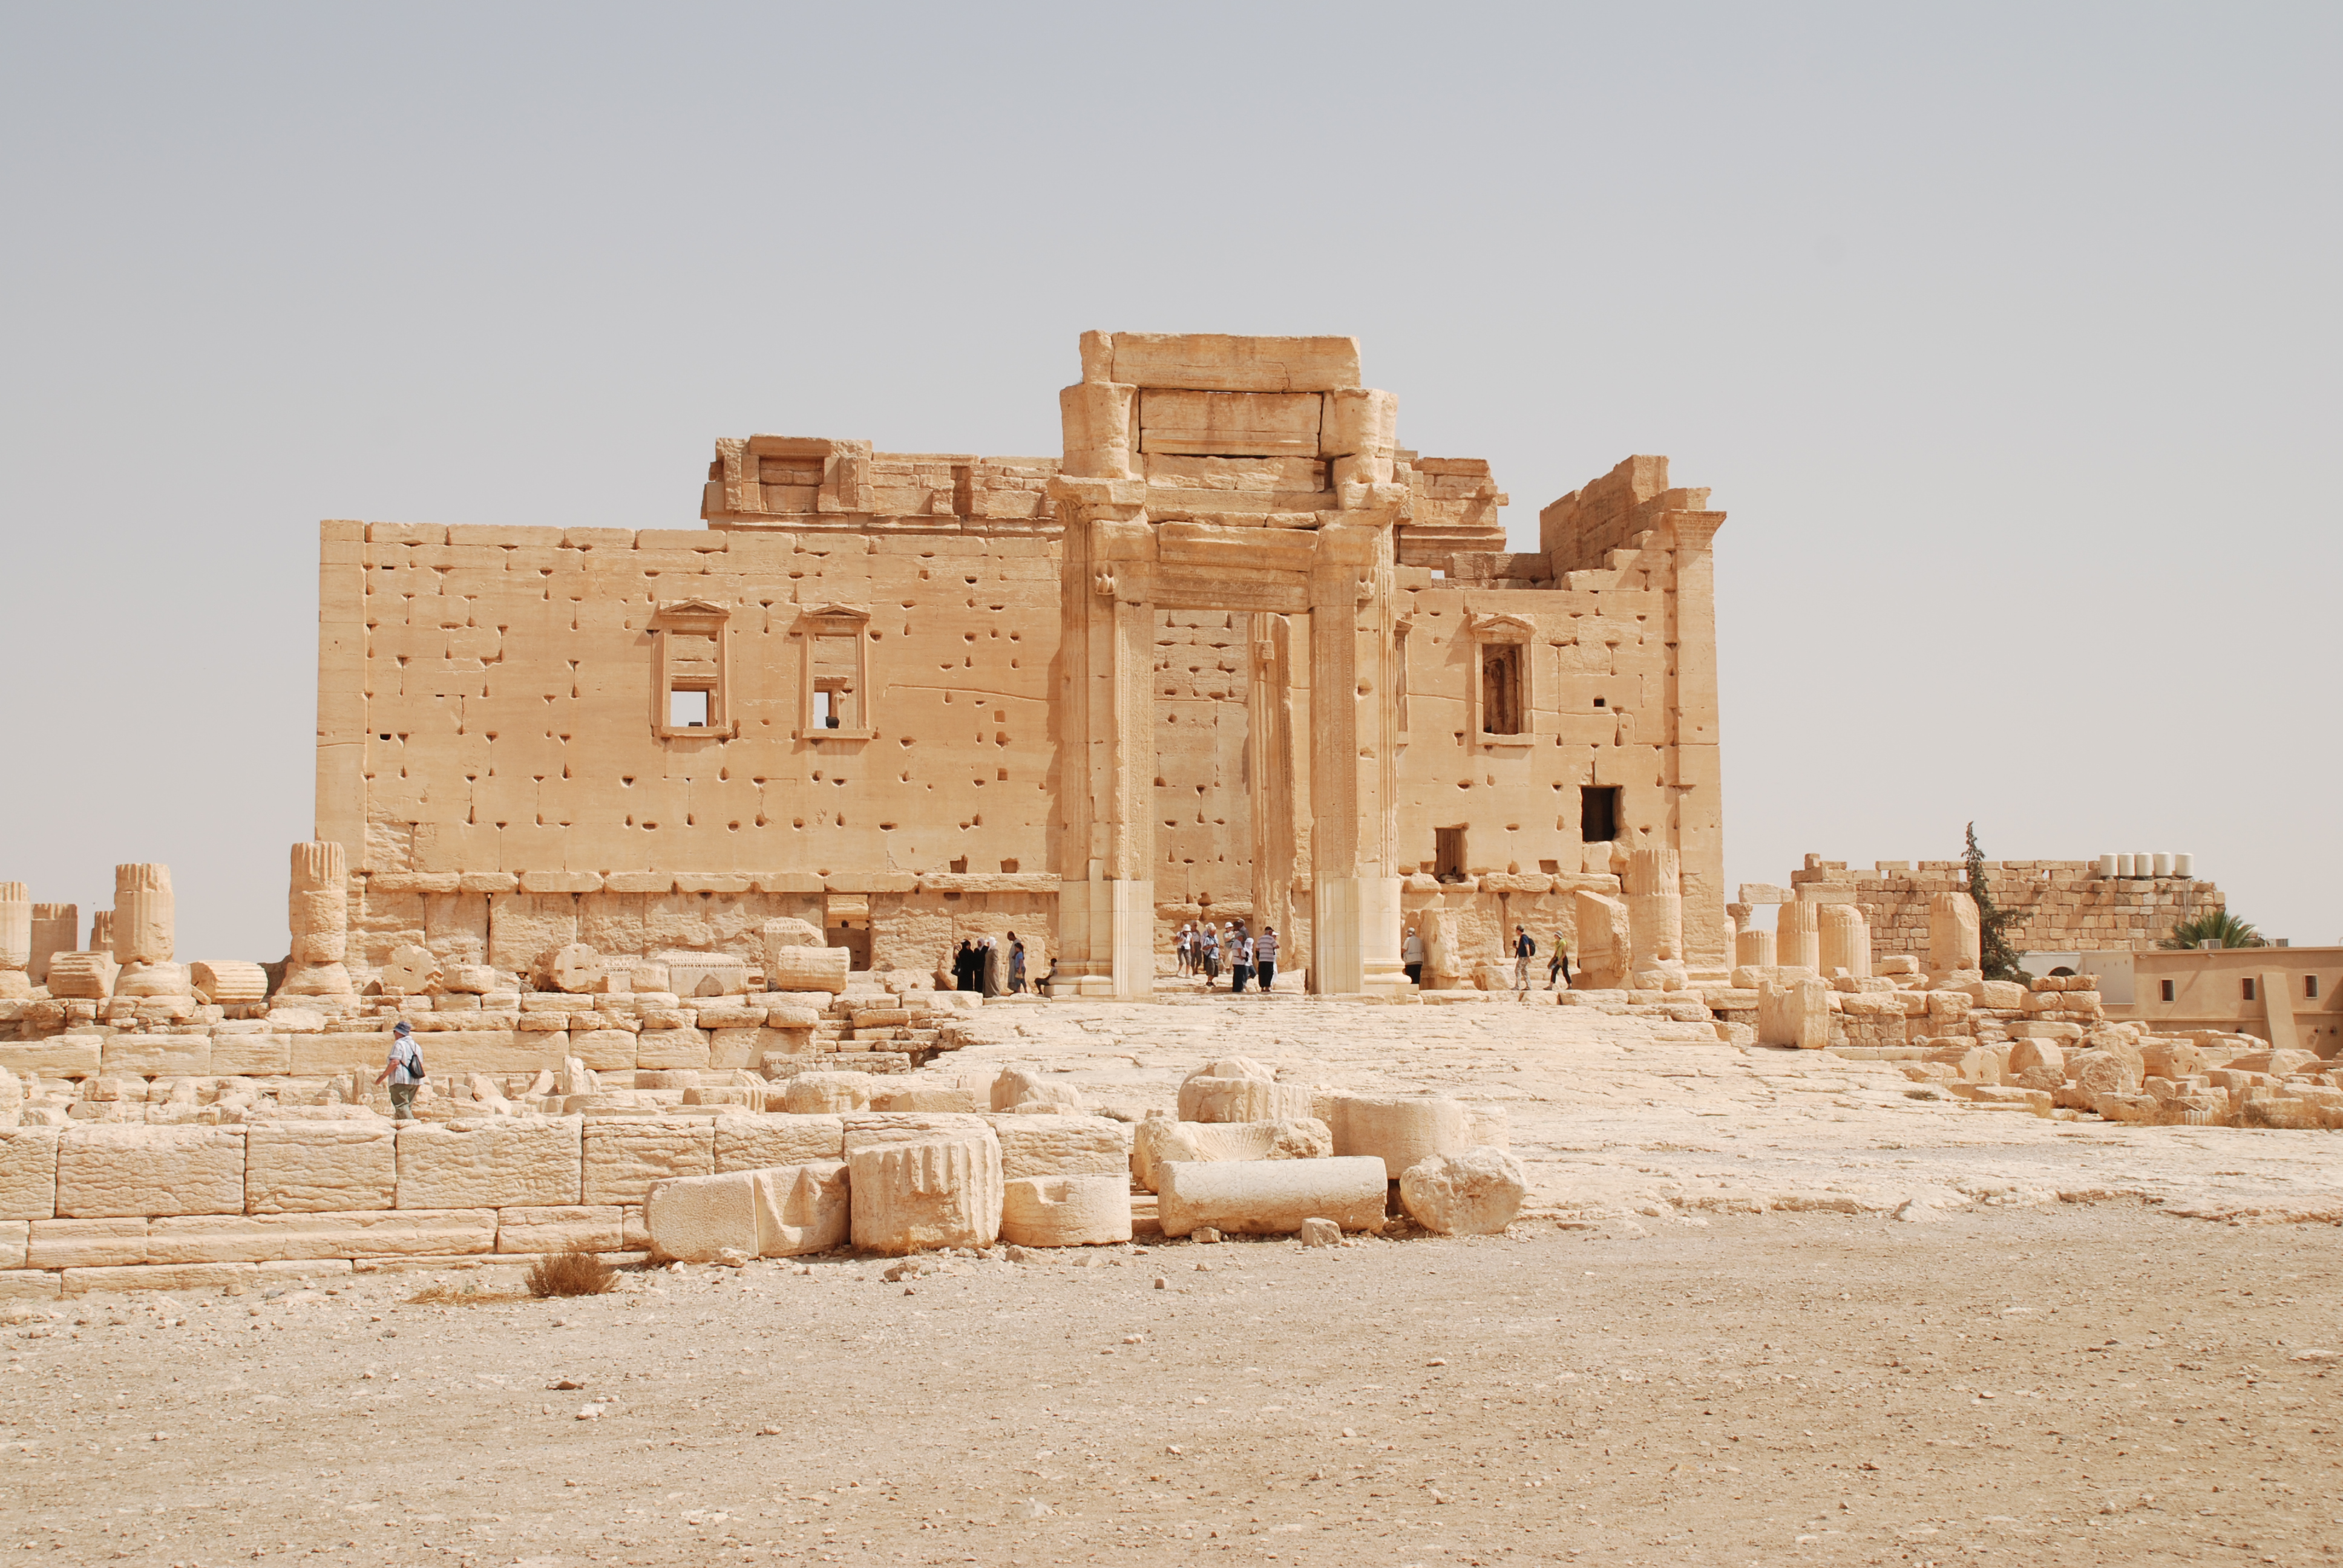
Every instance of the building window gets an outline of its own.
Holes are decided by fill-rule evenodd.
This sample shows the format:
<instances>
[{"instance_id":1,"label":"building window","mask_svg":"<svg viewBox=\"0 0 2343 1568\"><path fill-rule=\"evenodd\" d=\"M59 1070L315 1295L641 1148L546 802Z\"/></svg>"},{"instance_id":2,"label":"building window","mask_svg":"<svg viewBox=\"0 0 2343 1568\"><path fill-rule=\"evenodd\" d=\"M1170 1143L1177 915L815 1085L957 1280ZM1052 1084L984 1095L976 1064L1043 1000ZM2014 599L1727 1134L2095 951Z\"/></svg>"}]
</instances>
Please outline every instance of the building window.
<instances>
[{"instance_id":1,"label":"building window","mask_svg":"<svg viewBox=\"0 0 2343 1568\"><path fill-rule=\"evenodd\" d=\"M1515 643L1484 645L1482 650L1482 730L1486 734L1513 735L1523 733L1522 645Z\"/></svg>"},{"instance_id":2,"label":"building window","mask_svg":"<svg viewBox=\"0 0 2343 1568\"><path fill-rule=\"evenodd\" d=\"M1536 623L1528 617L1513 614L1472 617L1466 625L1475 649L1470 696L1473 730L1480 738L1529 736L1534 730L1534 693L1531 647L1536 633Z\"/></svg>"},{"instance_id":3,"label":"building window","mask_svg":"<svg viewBox=\"0 0 2343 1568\"><path fill-rule=\"evenodd\" d=\"M2306 1000L2317 1000L2318 996L2318 982L2316 975L2305 975L2304 980L2304 993Z\"/></svg>"},{"instance_id":4,"label":"building window","mask_svg":"<svg viewBox=\"0 0 2343 1568\"><path fill-rule=\"evenodd\" d=\"M2160 981L2161 1000L2167 1003L2175 1001L2175 982L2169 979Z\"/></svg>"},{"instance_id":5,"label":"building window","mask_svg":"<svg viewBox=\"0 0 2343 1568\"><path fill-rule=\"evenodd\" d=\"M655 735L661 739L729 739L739 732L731 715L729 690L729 607L708 600L689 599L659 605L652 620L654 676L651 716Z\"/></svg>"},{"instance_id":6,"label":"building window","mask_svg":"<svg viewBox=\"0 0 2343 1568\"><path fill-rule=\"evenodd\" d=\"M1466 829L1462 826L1435 829L1435 878L1443 882L1462 881L1466 875Z\"/></svg>"},{"instance_id":7,"label":"building window","mask_svg":"<svg viewBox=\"0 0 2343 1568\"><path fill-rule=\"evenodd\" d=\"M807 612L796 634L804 643L799 739L867 739L875 737L870 679L868 613L859 608L834 604Z\"/></svg>"},{"instance_id":8,"label":"building window","mask_svg":"<svg viewBox=\"0 0 2343 1568\"><path fill-rule=\"evenodd\" d=\"M2242 980L2242 1000L2249 1002L2256 1000L2256 981L2250 978L2247 978Z\"/></svg>"},{"instance_id":9,"label":"building window","mask_svg":"<svg viewBox=\"0 0 2343 1568\"><path fill-rule=\"evenodd\" d=\"M1582 790L1581 840L1588 843L1614 841L1620 837L1621 819L1620 802L1621 788L1616 786L1583 786Z\"/></svg>"}]
</instances>

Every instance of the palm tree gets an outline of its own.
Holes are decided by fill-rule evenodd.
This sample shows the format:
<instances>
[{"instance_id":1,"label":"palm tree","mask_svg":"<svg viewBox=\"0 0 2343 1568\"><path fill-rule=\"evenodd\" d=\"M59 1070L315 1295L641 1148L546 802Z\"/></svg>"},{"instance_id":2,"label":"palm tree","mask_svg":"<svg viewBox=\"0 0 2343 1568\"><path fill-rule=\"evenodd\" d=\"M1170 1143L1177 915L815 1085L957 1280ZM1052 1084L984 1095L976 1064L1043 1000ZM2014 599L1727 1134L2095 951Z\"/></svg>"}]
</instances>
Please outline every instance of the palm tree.
<instances>
[{"instance_id":1,"label":"palm tree","mask_svg":"<svg viewBox=\"0 0 2343 1568\"><path fill-rule=\"evenodd\" d=\"M2194 949L2207 941L2217 941L2222 948L2249 948L2268 945L2254 926L2224 909L2206 912L2177 923L2170 935L2158 945L2167 950Z\"/></svg>"}]
</instances>

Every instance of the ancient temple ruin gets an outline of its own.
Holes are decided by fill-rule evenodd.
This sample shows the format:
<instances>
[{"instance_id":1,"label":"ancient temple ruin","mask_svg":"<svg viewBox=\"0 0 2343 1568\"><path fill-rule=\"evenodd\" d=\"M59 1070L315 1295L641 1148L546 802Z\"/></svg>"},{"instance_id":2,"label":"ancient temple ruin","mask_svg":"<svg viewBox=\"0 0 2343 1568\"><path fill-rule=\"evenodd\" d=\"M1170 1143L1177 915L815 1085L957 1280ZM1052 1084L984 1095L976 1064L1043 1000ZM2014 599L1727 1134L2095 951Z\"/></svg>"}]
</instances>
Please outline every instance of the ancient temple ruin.
<instances>
[{"instance_id":1,"label":"ancient temple ruin","mask_svg":"<svg viewBox=\"0 0 2343 1568\"><path fill-rule=\"evenodd\" d=\"M1720 520L1701 489L1671 488L1664 457L1635 457L1542 511L1539 551L1507 552L1489 465L1403 447L1395 395L1363 386L1355 339L1086 333L1079 381L1060 393L1063 451L1049 457L883 452L863 440L766 435L718 440L695 530L325 523L322 529L317 839L343 847L350 878L348 968L362 978L417 933L435 952L521 972L573 941L608 954L756 950L767 919L807 920L861 969L932 970L962 936L1020 931L1061 994L1146 995L1173 926L1209 910L1280 928L1289 964L1327 994L1402 990L1402 920L1433 914L1467 971L1518 924L1571 940L1594 968L1722 979L1733 962L1725 922L1711 543ZM1682 913L1635 953L1622 882L1640 851L1644 895Z\"/></svg>"}]
</instances>

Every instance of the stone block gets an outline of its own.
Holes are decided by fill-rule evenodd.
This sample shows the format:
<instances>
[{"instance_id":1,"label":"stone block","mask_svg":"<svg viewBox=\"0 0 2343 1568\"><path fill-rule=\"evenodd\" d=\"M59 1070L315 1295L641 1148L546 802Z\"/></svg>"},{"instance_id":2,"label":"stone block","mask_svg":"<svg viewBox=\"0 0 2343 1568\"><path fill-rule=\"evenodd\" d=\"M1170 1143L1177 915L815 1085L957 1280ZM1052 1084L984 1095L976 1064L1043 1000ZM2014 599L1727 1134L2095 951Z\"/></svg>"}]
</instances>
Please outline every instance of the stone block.
<instances>
[{"instance_id":1,"label":"stone block","mask_svg":"<svg viewBox=\"0 0 2343 1568\"><path fill-rule=\"evenodd\" d=\"M857 1146L854 1129L850 1126L848 1150L852 1241L860 1249L892 1254L950 1246L990 1247L999 1235L1003 1197L1000 1143L990 1128L978 1121L973 1131L943 1131L902 1141L870 1141Z\"/></svg>"},{"instance_id":2,"label":"stone block","mask_svg":"<svg viewBox=\"0 0 2343 1568\"><path fill-rule=\"evenodd\" d=\"M1470 1148L1470 1124L1463 1106L1456 1101L1426 1097L1373 1097L1345 1095L1333 1100L1329 1122L1336 1157L1374 1157L1383 1161L1391 1180L1424 1159Z\"/></svg>"},{"instance_id":3,"label":"stone block","mask_svg":"<svg viewBox=\"0 0 2343 1568\"><path fill-rule=\"evenodd\" d=\"M850 1202L846 1164L835 1160L659 1181L650 1190L645 1216L654 1254L693 1261L711 1261L729 1251L750 1257L789 1256L826 1251L844 1243L850 1231Z\"/></svg>"},{"instance_id":4,"label":"stone block","mask_svg":"<svg viewBox=\"0 0 2343 1568\"><path fill-rule=\"evenodd\" d=\"M639 1068L665 1070L709 1068L711 1060L708 1036L698 1029L645 1029L633 1038L636 1043L636 1064Z\"/></svg>"},{"instance_id":5,"label":"stone block","mask_svg":"<svg viewBox=\"0 0 2343 1568\"><path fill-rule=\"evenodd\" d=\"M1761 983L1756 1037L1759 1044L1804 1050L1824 1050L1829 1043L1831 987L1819 978L1798 978ZM1811 906L1784 905L1784 910Z\"/></svg>"},{"instance_id":6,"label":"stone block","mask_svg":"<svg viewBox=\"0 0 2343 1568\"><path fill-rule=\"evenodd\" d=\"M246 1211L255 1214L389 1210L395 1205L397 1191L397 1128L387 1121L285 1121L274 1120L247 1123L245 1182Z\"/></svg>"},{"instance_id":7,"label":"stone block","mask_svg":"<svg viewBox=\"0 0 2343 1568\"><path fill-rule=\"evenodd\" d=\"M255 1262L215 1262L207 1263L75 1268L62 1272L62 1294L68 1297L94 1293L114 1293L147 1290L183 1292L217 1291L232 1284L248 1286L262 1277L262 1265Z\"/></svg>"},{"instance_id":8,"label":"stone block","mask_svg":"<svg viewBox=\"0 0 2343 1568\"><path fill-rule=\"evenodd\" d=\"M1246 1078L1228 1078L1197 1075L1183 1081L1179 1091L1180 1121L1203 1123L1278 1121L1307 1117L1312 1110L1308 1087Z\"/></svg>"},{"instance_id":9,"label":"stone block","mask_svg":"<svg viewBox=\"0 0 2343 1568\"><path fill-rule=\"evenodd\" d=\"M871 1097L872 1075L857 1071L818 1071L799 1073L787 1081L784 1104L791 1115L832 1115L868 1109Z\"/></svg>"},{"instance_id":10,"label":"stone block","mask_svg":"<svg viewBox=\"0 0 2343 1568\"><path fill-rule=\"evenodd\" d=\"M1110 1174L1048 1174L1005 1179L1000 1236L1007 1243L1032 1247L1058 1247L1129 1242L1133 1235L1128 1176L1120 1171Z\"/></svg>"},{"instance_id":11,"label":"stone block","mask_svg":"<svg viewBox=\"0 0 2343 1568\"><path fill-rule=\"evenodd\" d=\"M27 1247L31 1221L0 1221L0 1271L26 1268Z\"/></svg>"},{"instance_id":12,"label":"stone block","mask_svg":"<svg viewBox=\"0 0 2343 1568\"><path fill-rule=\"evenodd\" d=\"M160 1264L400 1256L440 1256L493 1251L498 1232L498 1212L490 1208L458 1211L371 1211L156 1219L148 1228L146 1261Z\"/></svg>"},{"instance_id":13,"label":"stone block","mask_svg":"<svg viewBox=\"0 0 2343 1568\"><path fill-rule=\"evenodd\" d=\"M889 1087L882 1080L873 1084L869 1109L880 1111L973 1113L983 1111L982 1097L974 1090L930 1084L916 1084L907 1087Z\"/></svg>"},{"instance_id":14,"label":"stone block","mask_svg":"<svg viewBox=\"0 0 2343 1568\"><path fill-rule=\"evenodd\" d=\"M645 1203L652 1185L662 1181L713 1174L714 1125L712 1119L638 1117L588 1121L585 1124L583 1202L600 1204L637 1204Z\"/></svg>"},{"instance_id":15,"label":"stone block","mask_svg":"<svg viewBox=\"0 0 2343 1568\"><path fill-rule=\"evenodd\" d=\"M0 1128L0 1220L17 1221L48 1220L55 1215L57 1151L63 1130L50 1127Z\"/></svg>"},{"instance_id":16,"label":"stone block","mask_svg":"<svg viewBox=\"0 0 2343 1568\"><path fill-rule=\"evenodd\" d=\"M82 1123L65 1129L57 1148L56 1212L62 1218L241 1213L244 1206L246 1131L240 1127L160 1126Z\"/></svg>"},{"instance_id":17,"label":"stone block","mask_svg":"<svg viewBox=\"0 0 2343 1568\"><path fill-rule=\"evenodd\" d=\"M290 1075L292 1063L292 1036L280 1033L216 1035L212 1043L210 1073L219 1076L269 1077Z\"/></svg>"},{"instance_id":18,"label":"stone block","mask_svg":"<svg viewBox=\"0 0 2343 1568\"><path fill-rule=\"evenodd\" d=\"M777 946L768 950L765 983L768 991L842 993L846 990L851 958L850 950L844 948L800 946Z\"/></svg>"},{"instance_id":19,"label":"stone block","mask_svg":"<svg viewBox=\"0 0 2343 1568\"><path fill-rule=\"evenodd\" d=\"M37 1221L30 1222L25 1267L52 1269L146 1263L149 1222L144 1216L108 1219Z\"/></svg>"},{"instance_id":20,"label":"stone block","mask_svg":"<svg viewBox=\"0 0 2343 1568\"><path fill-rule=\"evenodd\" d=\"M615 1251L628 1249L624 1208L617 1205L561 1205L538 1207L517 1206L498 1210L494 1251L507 1254L550 1254L578 1249L594 1251Z\"/></svg>"},{"instance_id":21,"label":"stone block","mask_svg":"<svg viewBox=\"0 0 2343 1568\"><path fill-rule=\"evenodd\" d=\"M1383 1160L1373 1156L1338 1156L1323 1160L1222 1162L1167 1162L1159 1168L1159 1213L1164 1235L1177 1238L1202 1227L1239 1234L1283 1234L1294 1232L1307 1218L1327 1218L1347 1231L1380 1231L1384 1221L1387 1183Z\"/></svg>"},{"instance_id":22,"label":"stone block","mask_svg":"<svg viewBox=\"0 0 2343 1568\"><path fill-rule=\"evenodd\" d=\"M367 1032L299 1034L291 1035L291 1072L297 1077L331 1077L359 1070L369 1076L380 1070L388 1060L391 1034L387 1030ZM431 1060L432 1044L428 1040L417 1041L424 1053L427 1069L437 1071L437 1064Z\"/></svg>"},{"instance_id":23,"label":"stone block","mask_svg":"<svg viewBox=\"0 0 2343 1568\"><path fill-rule=\"evenodd\" d=\"M715 1173L843 1160L843 1121L836 1115L817 1114L720 1116L714 1123L713 1159Z\"/></svg>"},{"instance_id":24,"label":"stone block","mask_svg":"<svg viewBox=\"0 0 2343 1568\"><path fill-rule=\"evenodd\" d=\"M96 1075L101 1070L104 1036L91 1035L61 1035L39 1041L0 1044L0 1066L16 1076L79 1079Z\"/></svg>"},{"instance_id":25,"label":"stone block","mask_svg":"<svg viewBox=\"0 0 2343 1568\"><path fill-rule=\"evenodd\" d=\"M623 1071L634 1070L641 1063L636 1032L618 1029L572 1030L568 1035L567 1055L577 1058L584 1066L598 1071Z\"/></svg>"},{"instance_id":26,"label":"stone block","mask_svg":"<svg viewBox=\"0 0 2343 1568\"><path fill-rule=\"evenodd\" d=\"M1436 1155L1405 1170L1400 1178L1402 1202L1409 1216L1425 1229L1446 1234L1501 1234L1517 1215L1526 1192L1526 1174L1521 1163L1503 1150L1478 1146L1454 1154Z\"/></svg>"},{"instance_id":27,"label":"stone block","mask_svg":"<svg viewBox=\"0 0 2343 1568\"><path fill-rule=\"evenodd\" d=\"M1003 1178L1009 1181L1045 1176L1112 1174L1127 1187L1131 1171L1132 1134L1131 1125L1102 1117L1083 1115L995 1113L987 1117L1001 1144Z\"/></svg>"},{"instance_id":28,"label":"stone block","mask_svg":"<svg viewBox=\"0 0 2343 1568\"><path fill-rule=\"evenodd\" d=\"M456 1209L567 1205L587 1201L580 1197L581 1122L577 1117L498 1118L407 1124L397 1129L398 1209Z\"/></svg>"},{"instance_id":29,"label":"stone block","mask_svg":"<svg viewBox=\"0 0 2343 1568\"><path fill-rule=\"evenodd\" d=\"M1111 382L1141 387L1222 391L1289 392L1328 391L1361 387L1358 340L1348 337L1251 337L1214 334L1117 333L1109 337L1105 369Z\"/></svg>"},{"instance_id":30,"label":"stone block","mask_svg":"<svg viewBox=\"0 0 2343 1568\"><path fill-rule=\"evenodd\" d=\"M101 1053L103 1073L147 1077L205 1077L213 1074L213 1040L206 1035L150 1034L117 1034L106 1040Z\"/></svg>"},{"instance_id":31,"label":"stone block","mask_svg":"<svg viewBox=\"0 0 2343 1568\"><path fill-rule=\"evenodd\" d=\"M1151 1116L1134 1125L1131 1168L1132 1175L1150 1191L1160 1191L1160 1168L1169 1161L1213 1161L1329 1158L1336 1151L1328 1122L1313 1118L1246 1123L1193 1123Z\"/></svg>"}]
</instances>

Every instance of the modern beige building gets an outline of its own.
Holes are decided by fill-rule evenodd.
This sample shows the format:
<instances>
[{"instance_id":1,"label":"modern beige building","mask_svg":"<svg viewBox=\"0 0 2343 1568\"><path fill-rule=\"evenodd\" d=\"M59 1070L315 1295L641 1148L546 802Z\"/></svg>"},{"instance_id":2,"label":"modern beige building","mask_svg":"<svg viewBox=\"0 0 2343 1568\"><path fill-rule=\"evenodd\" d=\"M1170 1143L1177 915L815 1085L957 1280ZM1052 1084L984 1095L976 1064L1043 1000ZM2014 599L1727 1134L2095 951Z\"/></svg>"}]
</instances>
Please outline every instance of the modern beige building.
<instances>
[{"instance_id":1,"label":"modern beige building","mask_svg":"<svg viewBox=\"0 0 2343 1568\"><path fill-rule=\"evenodd\" d=\"M2308 1050L2326 1059L2343 1053L2343 948L2260 947L2210 950L2146 950L2126 954L2085 954L2084 959L2127 965L2131 982L2129 1004L2108 1007L2109 1017L2137 1020L2163 1034L2211 1030L2255 1035L2282 1048Z\"/></svg>"},{"instance_id":2,"label":"modern beige building","mask_svg":"<svg viewBox=\"0 0 2343 1568\"><path fill-rule=\"evenodd\" d=\"M815 920L863 966L933 970L962 937L1018 931L1061 990L1145 995L1180 920L1237 913L1281 928L1285 964L1330 993L1398 989L1403 919L1437 907L1475 956L1493 962L1513 924L1574 934L1579 893L1617 899L1629 849L1660 850L1682 907L1678 958L1696 974L1725 972L1712 541L1721 519L1704 490L1670 487L1664 457L1635 457L1543 510L1539 552L1507 553L1486 462L1425 457L1399 445L1397 397L1363 385L1355 340L1087 333L1079 381L1059 395L1064 449L1051 457L883 453L866 441L763 436L719 440L696 530L324 524L322 534L317 836L346 845L354 874L353 965L375 965L403 937L517 969L572 940L611 953L727 950L752 956L760 922L778 914Z\"/></svg>"}]
</instances>

